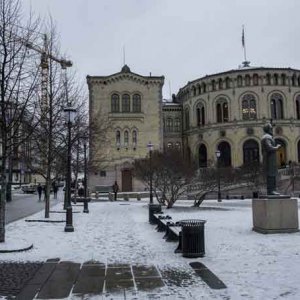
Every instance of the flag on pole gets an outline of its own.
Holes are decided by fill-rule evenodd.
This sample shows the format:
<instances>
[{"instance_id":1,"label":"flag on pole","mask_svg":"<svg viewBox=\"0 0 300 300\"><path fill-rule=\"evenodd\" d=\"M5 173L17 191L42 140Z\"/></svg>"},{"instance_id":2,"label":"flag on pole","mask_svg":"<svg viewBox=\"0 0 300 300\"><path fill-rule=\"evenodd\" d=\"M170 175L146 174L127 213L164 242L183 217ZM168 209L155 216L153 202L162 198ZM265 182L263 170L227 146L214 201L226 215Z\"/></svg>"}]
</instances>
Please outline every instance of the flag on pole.
<instances>
[{"instance_id":1,"label":"flag on pole","mask_svg":"<svg viewBox=\"0 0 300 300\"><path fill-rule=\"evenodd\" d=\"M245 47L245 40L244 31L244 27L243 25L242 34L242 46Z\"/></svg>"}]
</instances>

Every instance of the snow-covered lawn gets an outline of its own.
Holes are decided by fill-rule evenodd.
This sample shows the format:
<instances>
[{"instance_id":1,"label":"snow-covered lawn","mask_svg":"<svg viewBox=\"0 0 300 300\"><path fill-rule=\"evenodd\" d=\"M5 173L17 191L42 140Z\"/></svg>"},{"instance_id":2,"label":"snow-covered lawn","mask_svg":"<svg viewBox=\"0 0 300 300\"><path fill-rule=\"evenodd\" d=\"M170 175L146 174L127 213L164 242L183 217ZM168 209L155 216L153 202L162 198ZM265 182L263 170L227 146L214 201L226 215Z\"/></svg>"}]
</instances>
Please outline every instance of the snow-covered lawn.
<instances>
[{"instance_id":1,"label":"snow-covered lawn","mask_svg":"<svg viewBox=\"0 0 300 300\"><path fill-rule=\"evenodd\" d=\"M201 209L190 208L191 202L180 202L172 209L166 211L174 220L189 219L203 219L207 221L205 225L205 243L206 253L205 257L196 259L188 259L174 253L177 244L165 242L162 238L163 234L155 231L155 226L148 224L148 207L146 201L114 202L89 203L90 214L81 213L83 207L74 207L72 211L81 211L73 214L73 222L75 230L73 233L64 233L64 223L33 223L22 220L9 224L6 228L6 241L3 247L16 248L23 245L34 244L34 248L28 252L0 254L0 260L23 261L44 261L50 258L80 262L95 260L106 263L127 263L132 264L155 265L161 270L171 268L190 271L189 262L194 261L201 261L229 287L225 290L211 290L199 278L199 282L177 293L183 297L179 299L300 299L300 233L264 235L252 232L252 213L250 200L227 200L220 203L213 201L207 201ZM51 220L64 220L64 214L52 213ZM31 216L30 219L43 219L43 212ZM61 210L63 204L59 204L52 210Z\"/></svg>"}]
</instances>

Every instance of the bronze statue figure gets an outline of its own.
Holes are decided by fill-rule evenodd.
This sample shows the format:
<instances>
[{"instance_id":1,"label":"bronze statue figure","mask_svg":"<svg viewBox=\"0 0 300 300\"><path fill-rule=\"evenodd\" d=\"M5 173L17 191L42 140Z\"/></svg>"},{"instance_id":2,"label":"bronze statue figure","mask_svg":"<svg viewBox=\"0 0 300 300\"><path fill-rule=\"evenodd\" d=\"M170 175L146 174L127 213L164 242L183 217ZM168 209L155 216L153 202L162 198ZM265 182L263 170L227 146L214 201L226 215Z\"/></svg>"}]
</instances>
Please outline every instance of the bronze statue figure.
<instances>
[{"instance_id":1,"label":"bronze statue figure","mask_svg":"<svg viewBox=\"0 0 300 300\"><path fill-rule=\"evenodd\" d=\"M282 146L278 144L276 145L275 139L273 137L273 131L272 124L268 123L263 126L264 134L261 140L261 144L263 159L264 170L266 175L267 183L267 195L279 195L279 194L276 190L276 178L278 170L277 169L276 155L276 151Z\"/></svg>"}]
</instances>

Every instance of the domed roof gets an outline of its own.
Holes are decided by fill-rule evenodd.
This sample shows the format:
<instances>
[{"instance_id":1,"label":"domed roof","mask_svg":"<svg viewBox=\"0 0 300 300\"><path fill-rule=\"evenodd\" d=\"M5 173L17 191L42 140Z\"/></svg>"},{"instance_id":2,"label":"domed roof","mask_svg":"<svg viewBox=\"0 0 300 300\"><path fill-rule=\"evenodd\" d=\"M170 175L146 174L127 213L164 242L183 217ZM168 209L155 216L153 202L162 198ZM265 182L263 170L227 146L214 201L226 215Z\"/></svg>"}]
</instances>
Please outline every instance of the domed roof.
<instances>
[{"instance_id":1,"label":"domed roof","mask_svg":"<svg viewBox=\"0 0 300 300\"><path fill-rule=\"evenodd\" d=\"M122 72L127 73L131 72L129 67L125 64L122 68L121 71Z\"/></svg>"}]
</instances>

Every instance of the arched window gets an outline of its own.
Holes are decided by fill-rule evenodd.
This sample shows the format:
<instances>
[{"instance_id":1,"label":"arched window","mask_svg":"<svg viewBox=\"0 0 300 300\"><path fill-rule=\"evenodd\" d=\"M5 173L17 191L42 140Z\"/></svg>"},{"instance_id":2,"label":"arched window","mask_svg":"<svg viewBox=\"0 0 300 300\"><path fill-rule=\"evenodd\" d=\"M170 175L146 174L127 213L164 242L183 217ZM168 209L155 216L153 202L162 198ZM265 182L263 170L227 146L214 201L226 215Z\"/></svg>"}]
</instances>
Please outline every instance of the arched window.
<instances>
[{"instance_id":1,"label":"arched window","mask_svg":"<svg viewBox=\"0 0 300 300\"><path fill-rule=\"evenodd\" d=\"M206 84L204 82L202 85L202 92L205 93L206 93Z\"/></svg>"},{"instance_id":2,"label":"arched window","mask_svg":"<svg viewBox=\"0 0 300 300\"><path fill-rule=\"evenodd\" d=\"M268 72L266 75L266 84L269 85L271 84L271 76Z\"/></svg>"},{"instance_id":3,"label":"arched window","mask_svg":"<svg viewBox=\"0 0 300 300\"><path fill-rule=\"evenodd\" d=\"M121 134L119 130L117 130L116 133L116 144L119 148L120 145L121 139Z\"/></svg>"},{"instance_id":4,"label":"arched window","mask_svg":"<svg viewBox=\"0 0 300 300\"><path fill-rule=\"evenodd\" d=\"M240 87L242 86L242 76L239 75L237 78L237 86Z\"/></svg>"},{"instance_id":5,"label":"arched window","mask_svg":"<svg viewBox=\"0 0 300 300\"><path fill-rule=\"evenodd\" d=\"M111 112L119 112L120 110L120 104L119 95L117 94L113 94L111 97Z\"/></svg>"},{"instance_id":6,"label":"arched window","mask_svg":"<svg viewBox=\"0 0 300 300\"><path fill-rule=\"evenodd\" d=\"M173 148L173 144L170 142L168 142L167 147L168 149L172 149Z\"/></svg>"},{"instance_id":7,"label":"arched window","mask_svg":"<svg viewBox=\"0 0 300 300\"><path fill-rule=\"evenodd\" d=\"M299 121L300 119L300 96L299 94L296 98L296 116Z\"/></svg>"},{"instance_id":8,"label":"arched window","mask_svg":"<svg viewBox=\"0 0 300 300\"><path fill-rule=\"evenodd\" d=\"M196 112L197 126L199 127L205 125L205 109L202 103L199 103L196 108Z\"/></svg>"},{"instance_id":9,"label":"arched window","mask_svg":"<svg viewBox=\"0 0 300 300\"><path fill-rule=\"evenodd\" d=\"M173 130L173 119L171 118L167 118L166 123L166 132L172 132Z\"/></svg>"},{"instance_id":10,"label":"arched window","mask_svg":"<svg viewBox=\"0 0 300 300\"><path fill-rule=\"evenodd\" d=\"M242 99L242 119L245 120L252 120L256 119L257 115L256 110L256 103L255 98L253 94L245 94Z\"/></svg>"},{"instance_id":11,"label":"arched window","mask_svg":"<svg viewBox=\"0 0 300 300\"><path fill-rule=\"evenodd\" d=\"M181 150L181 144L178 142L176 142L175 145L175 149L179 151Z\"/></svg>"},{"instance_id":12,"label":"arched window","mask_svg":"<svg viewBox=\"0 0 300 300\"><path fill-rule=\"evenodd\" d=\"M133 107L132 105L133 112L141 112L141 96L138 94L134 94L133 97Z\"/></svg>"},{"instance_id":13,"label":"arched window","mask_svg":"<svg viewBox=\"0 0 300 300\"><path fill-rule=\"evenodd\" d=\"M202 86L198 85L198 93L200 96L201 92L201 87Z\"/></svg>"},{"instance_id":14,"label":"arched window","mask_svg":"<svg viewBox=\"0 0 300 300\"><path fill-rule=\"evenodd\" d=\"M294 73L291 79L292 83L292 86L296 86L296 84L297 78L295 74Z\"/></svg>"},{"instance_id":15,"label":"arched window","mask_svg":"<svg viewBox=\"0 0 300 300\"><path fill-rule=\"evenodd\" d=\"M277 93L273 93L271 96L271 103L270 101L271 109L271 118L274 119L283 119L283 98L281 94Z\"/></svg>"},{"instance_id":16,"label":"arched window","mask_svg":"<svg viewBox=\"0 0 300 300\"><path fill-rule=\"evenodd\" d=\"M194 85L192 89L193 91L193 96L196 96L196 87Z\"/></svg>"},{"instance_id":17,"label":"arched window","mask_svg":"<svg viewBox=\"0 0 300 300\"><path fill-rule=\"evenodd\" d=\"M281 74L281 83L282 85L286 85L286 75L285 74Z\"/></svg>"},{"instance_id":18,"label":"arched window","mask_svg":"<svg viewBox=\"0 0 300 300\"><path fill-rule=\"evenodd\" d=\"M126 129L124 132L124 146L127 147L128 146L129 138L129 133Z\"/></svg>"},{"instance_id":19,"label":"arched window","mask_svg":"<svg viewBox=\"0 0 300 300\"><path fill-rule=\"evenodd\" d=\"M215 91L216 89L216 84L215 80L213 80L211 81L212 91Z\"/></svg>"},{"instance_id":20,"label":"arched window","mask_svg":"<svg viewBox=\"0 0 300 300\"><path fill-rule=\"evenodd\" d=\"M253 85L257 86L259 84L258 80L259 82L258 74L254 74L253 77Z\"/></svg>"},{"instance_id":21,"label":"arched window","mask_svg":"<svg viewBox=\"0 0 300 300\"><path fill-rule=\"evenodd\" d=\"M300 86L300 76L298 76L298 86Z\"/></svg>"},{"instance_id":22,"label":"arched window","mask_svg":"<svg viewBox=\"0 0 300 300\"><path fill-rule=\"evenodd\" d=\"M243 145L243 160L244 164L249 164L255 162L259 162L259 148L258 144L255 140L251 139L246 141L245 142Z\"/></svg>"},{"instance_id":23,"label":"arched window","mask_svg":"<svg viewBox=\"0 0 300 300\"><path fill-rule=\"evenodd\" d=\"M225 82L226 89L230 88L230 78L228 77L226 77Z\"/></svg>"},{"instance_id":24,"label":"arched window","mask_svg":"<svg viewBox=\"0 0 300 300\"><path fill-rule=\"evenodd\" d=\"M216 104L217 119L217 123L221 123L228 122L229 119L228 104L227 100L224 98L219 98Z\"/></svg>"},{"instance_id":25,"label":"arched window","mask_svg":"<svg viewBox=\"0 0 300 300\"><path fill-rule=\"evenodd\" d=\"M122 112L130 112L130 96L127 94L123 94L122 97Z\"/></svg>"},{"instance_id":26,"label":"arched window","mask_svg":"<svg viewBox=\"0 0 300 300\"><path fill-rule=\"evenodd\" d=\"M137 131L135 130L133 130L132 135L132 141L133 147L136 147L137 143Z\"/></svg>"},{"instance_id":27,"label":"arched window","mask_svg":"<svg viewBox=\"0 0 300 300\"><path fill-rule=\"evenodd\" d=\"M219 90L223 89L223 82L221 78L218 80L218 88Z\"/></svg>"},{"instance_id":28,"label":"arched window","mask_svg":"<svg viewBox=\"0 0 300 300\"><path fill-rule=\"evenodd\" d=\"M176 132L180 132L181 123L179 118L175 118L174 123L174 131Z\"/></svg>"},{"instance_id":29,"label":"arched window","mask_svg":"<svg viewBox=\"0 0 300 300\"><path fill-rule=\"evenodd\" d=\"M245 84L246 86L250 86L250 77L251 76L247 75L245 77Z\"/></svg>"},{"instance_id":30,"label":"arched window","mask_svg":"<svg viewBox=\"0 0 300 300\"><path fill-rule=\"evenodd\" d=\"M187 129L188 130L190 126L190 123L189 110L187 107L185 110L185 129Z\"/></svg>"},{"instance_id":31,"label":"arched window","mask_svg":"<svg viewBox=\"0 0 300 300\"><path fill-rule=\"evenodd\" d=\"M278 74L275 73L274 76L274 85L278 85Z\"/></svg>"}]
</instances>

